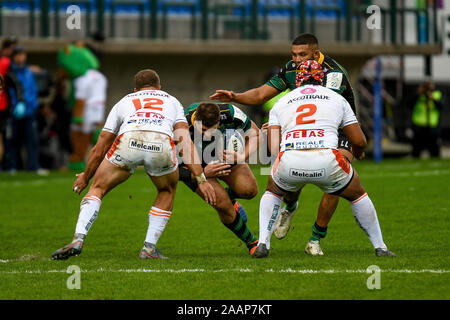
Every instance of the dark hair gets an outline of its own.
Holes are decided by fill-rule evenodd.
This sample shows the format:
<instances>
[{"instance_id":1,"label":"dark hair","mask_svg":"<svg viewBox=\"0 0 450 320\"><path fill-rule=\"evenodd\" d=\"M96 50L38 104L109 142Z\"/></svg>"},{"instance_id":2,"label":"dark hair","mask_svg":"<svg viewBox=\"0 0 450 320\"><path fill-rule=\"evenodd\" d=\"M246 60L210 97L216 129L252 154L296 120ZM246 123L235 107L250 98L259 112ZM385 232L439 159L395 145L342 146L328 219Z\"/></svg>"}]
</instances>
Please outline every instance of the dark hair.
<instances>
[{"instance_id":1,"label":"dark hair","mask_svg":"<svg viewBox=\"0 0 450 320\"><path fill-rule=\"evenodd\" d=\"M9 48L14 45L18 42L16 38L13 38L9 37L4 39L3 40L1 46L2 51L4 49L5 49Z\"/></svg>"},{"instance_id":2,"label":"dark hair","mask_svg":"<svg viewBox=\"0 0 450 320\"><path fill-rule=\"evenodd\" d=\"M313 78L314 77L309 77L308 79L302 82L300 86L313 85L323 85L323 82L320 81Z\"/></svg>"},{"instance_id":3,"label":"dark hair","mask_svg":"<svg viewBox=\"0 0 450 320\"><path fill-rule=\"evenodd\" d=\"M136 90L140 90L145 87L149 87L158 88L160 85L160 79L158 74L153 70L149 69L139 71L134 78L135 82L135 86Z\"/></svg>"},{"instance_id":4,"label":"dark hair","mask_svg":"<svg viewBox=\"0 0 450 320\"><path fill-rule=\"evenodd\" d=\"M305 33L298 36L293 40L292 45L319 45L318 39L317 39L313 34Z\"/></svg>"},{"instance_id":5,"label":"dark hair","mask_svg":"<svg viewBox=\"0 0 450 320\"><path fill-rule=\"evenodd\" d=\"M202 124L209 128L214 126L215 125L220 122L220 109L218 105L214 103L202 103L197 107L195 117L196 122L197 121L202 121Z\"/></svg>"}]
</instances>

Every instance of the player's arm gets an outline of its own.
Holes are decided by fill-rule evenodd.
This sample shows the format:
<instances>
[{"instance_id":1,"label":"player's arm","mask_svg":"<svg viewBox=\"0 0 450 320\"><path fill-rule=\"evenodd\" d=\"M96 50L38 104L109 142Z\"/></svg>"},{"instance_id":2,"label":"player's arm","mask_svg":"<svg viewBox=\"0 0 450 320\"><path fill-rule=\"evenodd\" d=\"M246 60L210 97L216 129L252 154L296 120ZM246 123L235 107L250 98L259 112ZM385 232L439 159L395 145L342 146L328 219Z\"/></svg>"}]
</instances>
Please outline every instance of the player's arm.
<instances>
[{"instance_id":1,"label":"player's arm","mask_svg":"<svg viewBox=\"0 0 450 320\"><path fill-rule=\"evenodd\" d=\"M245 142L244 159L247 160L251 154L253 154L257 149L259 145L260 141L260 130L256 124L252 121L251 122L251 126L250 130L246 133L245 138Z\"/></svg>"},{"instance_id":2,"label":"player's arm","mask_svg":"<svg viewBox=\"0 0 450 320\"><path fill-rule=\"evenodd\" d=\"M268 141L268 145L271 155L276 156L278 155L280 149L281 137L281 126L277 125L269 125L268 130L267 128Z\"/></svg>"},{"instance_id":3,"label":"player's arm","mask_svg":"<svg viewBox=\"0 0 450 320\"><path fill-rule=\"evenodd\" d=\"M85 170L83 173L77 174L77 178L73 186L73 191L79 194L83 191L89 183L90 180L94 175L97 169L107 153L115 139L116 135L110 132L103 130L100 134L96 144L91 151L89 155Z\"/></svg>"},{"instance_id":4,"label":"player's arm","mask_svg":"<svg viewBox=\"0 0 450 320\"><path fill-rule=\"evenodd\" d=\"M198 187L203 195L206 202L213 205L216 203L216 197L214 189L209 183L206 179L198 154L192 141L190 136L188 124L185 122L177 122L174 126L174 135L175 139L178 143L180 150L180 154L183 160L184 165L186 165L198 183Z\"/></svg>"},{"instance_id":5,"label":"player's arm","mask_svg":"<svg viewBox=\"0 0 450 320\"><path fill-rule=\"evenodd\" d=\"M360 126L359 123L353 123L351 124L343 127L343 130L348 139L351 141L352 145L352 152L355 157L361 161L364 157L364 150L367 145L366 137L362 131Z\"/></svg>"},{"instance_id":6,"label":"player's arm","mask_svg":"<svg viewBox=\"0 0 450 320\"><path fill-rule=\"evenodd\" d=\"M210 99L215 100L226 102L235 102L247 105L259 105L264 103L280 93L280 91L273 87L265 84L257 88L251 89L243 93L236 93L232 91L224 90L217 90L214 94L210 96Z\"/></svg>"}]
</instances>

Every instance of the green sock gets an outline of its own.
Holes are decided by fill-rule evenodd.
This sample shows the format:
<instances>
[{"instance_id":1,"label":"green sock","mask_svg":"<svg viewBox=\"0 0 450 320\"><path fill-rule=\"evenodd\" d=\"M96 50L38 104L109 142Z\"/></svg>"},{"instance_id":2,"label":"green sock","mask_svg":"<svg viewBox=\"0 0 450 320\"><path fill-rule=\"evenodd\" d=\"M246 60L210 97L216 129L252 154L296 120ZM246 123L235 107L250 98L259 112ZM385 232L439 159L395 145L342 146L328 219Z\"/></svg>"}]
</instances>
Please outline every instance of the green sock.
<instances>
[{"instance_id":1,"label":"green sock","mask_svg":"<svg viewBox=\"0 0 450 320\"><path fill-rule=\"evenodd\" d=\"M244 242L247 246L256 241L257 239L251 232L248 228L246 224L238 212L236 212L236 217L234 221L229 224L224 224L227 228L231 230L236 236Z\"/></svg>"},{"instance_id":2,"label":"green sock","mask_svg":"<svg viewBox=\"0 0 450 320\"><path fill-rule=\"evenodd\" d=\"M318 223L315 223L312 228L312 235L309 240L314 241L320 241L320 239L325 238L325 237L327 233L327 227L321 227L316 224Z\"/></svg>"},{"instance_id":3,"label":"green sock","mask_svg":"<svg viewBox=\"0 0 450 320\"><path fill-rule=\"evenodd\" d=\"M284 200L284 201L286 205L285 209L290 212L292 212L296 209L298 200L292 201L293 202L288 202Z\"/></svg>"}]
</instances>

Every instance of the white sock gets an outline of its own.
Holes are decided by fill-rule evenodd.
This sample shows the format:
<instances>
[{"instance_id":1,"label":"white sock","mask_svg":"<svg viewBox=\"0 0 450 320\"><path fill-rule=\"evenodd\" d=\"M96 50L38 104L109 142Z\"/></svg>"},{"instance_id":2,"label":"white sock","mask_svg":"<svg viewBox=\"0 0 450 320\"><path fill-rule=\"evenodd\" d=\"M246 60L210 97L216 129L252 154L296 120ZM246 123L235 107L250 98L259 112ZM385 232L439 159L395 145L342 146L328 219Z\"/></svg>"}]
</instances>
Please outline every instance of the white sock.
<instances>
[{"instance_id":1,"label":"white sock","mask_svg":"<svg viewBox=\"0 0 450 320\"><path fill-rule=\"evenodd\" d=\"M274 194L268 191L266 191L262 197L260 202L259 221L259 243L266 244L267 249L270 249L270 239L276 224L276 222L281 210L282 201L282 197Z\"/></svg>"},{"instance_id":2,"label":"white sock","mask_svg":"<svg viewBox=\"0 0 450 320\"><path fill-rule=\"evenodd\" d=\"M172 213L171 211L167 211L154 207L153 206L149 212L149 224L145 241L146 242L156 245L157 242L162 234L169 219Z\"/></svg>"},{"instance_id":3,"label":"white sock","mask_svg":"<svg viewBox=\"0 0 450 320\"><path fill-rule=\"evenodd\" d=\"M80 211L76 227L75 234L81 234L86 235L94 222L97 218L100 207L102 201L98 197L90 195L86 195L82 200L80 206Z\"/></svg>"},{"instance_id":4,"label":"white sock","mask_svg":"<svg viewBox=\"0 0 450 320\"><path fill-rule=\"evenodd\" d=\"M357 223L363 230L367 235L375 248L387 249L387 248L383 241L381 230L378 220L376 211L374 206L366 192L359 198L351 203L352 210Z\"/></svg>"}]
</instances>

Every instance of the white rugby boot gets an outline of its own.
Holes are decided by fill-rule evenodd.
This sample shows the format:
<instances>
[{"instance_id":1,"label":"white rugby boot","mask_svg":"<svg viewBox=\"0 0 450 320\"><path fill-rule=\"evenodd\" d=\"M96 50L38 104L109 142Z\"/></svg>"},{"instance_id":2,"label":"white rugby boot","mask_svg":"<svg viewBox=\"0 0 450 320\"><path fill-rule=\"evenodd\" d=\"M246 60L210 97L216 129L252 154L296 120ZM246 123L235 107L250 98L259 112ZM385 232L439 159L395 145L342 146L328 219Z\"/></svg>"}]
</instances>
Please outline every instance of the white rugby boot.
<instances>
[{"instance_id":1,"label":"white rugby boot","mask_svg":"<svg viewBox=\"0 0 450 320\"><path fill-rule=\"evenodd\" d=\"M320 243L318 240L309 240L305 249L305 253L315 256L318 255L323 255L323 251L321 250Z\"/></svg>"},{"instance_id":2,"label":"white rugby boot","mask_svg":"<svg viewBox=\"0 0 450 320\"><path fill-rule=\"evenodd\" d=\"M280 240L286 237L287 234L290 229L290 226L292 219L296 212L298 208L298 203L297 201L296 208L291 212L287 210L286 211L286 206L283 207L281 211L274 230L274 234L276 238Z\"/></svg>"}]
</instances>

